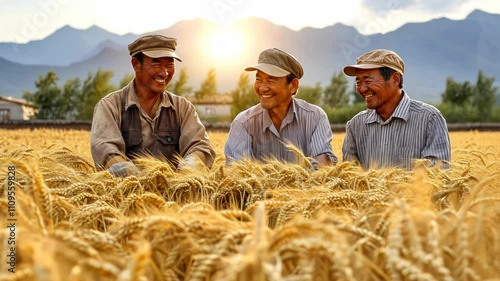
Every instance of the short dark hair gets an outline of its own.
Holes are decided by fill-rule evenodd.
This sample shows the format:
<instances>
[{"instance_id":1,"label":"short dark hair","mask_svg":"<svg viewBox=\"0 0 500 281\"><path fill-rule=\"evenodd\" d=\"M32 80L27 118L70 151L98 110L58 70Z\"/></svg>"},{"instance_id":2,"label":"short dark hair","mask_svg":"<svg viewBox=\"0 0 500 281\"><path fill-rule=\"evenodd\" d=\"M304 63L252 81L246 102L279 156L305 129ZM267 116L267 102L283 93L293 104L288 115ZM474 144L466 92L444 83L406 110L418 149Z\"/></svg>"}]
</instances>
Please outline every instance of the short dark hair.
<instances>
[{"instance_id":1,"label":"short dark hair","mask_svg":"<svg viewBox=\"0 0 500 281\"><path fill-rule=\"evenodd\" d=\"M293 74L289 74L286 76L287 84L289 84L294 80L292 79L298 78Z\"/></svg>"},{"instance_id":2,"label":"short dark hair","mask_svg":"<svg viewBox=\"0 0 500 281\"><path fill-rule=\"evenodd\" d=\"M383 77L385 82L386 81L387 82L393 73L397 72L396 71L388 67L381 67L382 68L379 68L380 73ZM401 78L399 85L399 88L402 89L403 87L403 76L400 72Z\"/></svg>"},{"instance_id":3,"label":"short dark hair","mask_svg":"<svg viewBox=\"0 0 500 281\"><path fill-rule=\"evenodd\" d=\"M141 52L138 53L133 56L135 58L142 64L144 60L144 56L146 56Z\"/></svg>"}]
</instances>

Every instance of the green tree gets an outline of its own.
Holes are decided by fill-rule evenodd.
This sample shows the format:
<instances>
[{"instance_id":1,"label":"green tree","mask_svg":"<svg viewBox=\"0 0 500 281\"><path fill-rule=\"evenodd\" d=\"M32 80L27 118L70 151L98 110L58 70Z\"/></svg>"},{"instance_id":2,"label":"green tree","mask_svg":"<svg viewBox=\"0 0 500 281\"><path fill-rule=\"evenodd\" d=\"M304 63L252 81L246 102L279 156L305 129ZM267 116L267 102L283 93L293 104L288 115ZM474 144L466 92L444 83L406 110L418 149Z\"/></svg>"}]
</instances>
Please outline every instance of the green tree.
<instances>
[{"instance_id":1,"label":"green tree","mask_svg":"<svg viewBox=\"0 0 500 281\"><path fill-rule=\"evenodd\" d=\"M452 104L456 106L465 106L471 102L471 98L474 93L474 87L467 81L463 83L456 82L452 77L448 77L446 81L446 86L445 91L442 95L442 103L448 103Z\"/></svg>"},{"instance_id":2,"label":"green tree","mask_svg":"<svg viewBox=\"0 0 500 281\"><path fill-rule=\"evenodd\" d=\"M494 77L486 77L481 70L479 71L477 80L476 84L472 98L472 105L476 108L481 112L481 121L486 121L491 115L495 102L495 96L497 89L496 87L493 87Z\"/></svg>"},{"instance_id":3,"label":"green tree","mask_svg":"<svg viewBox=\"0 0 500 281\"><path fill-rule=\"evenodd\" d=\"M87 78L83 84L82 93L79 99L78 113L76 118L79 120L91 120L92 118L94 108L98 101L106 95L116 90L116 89L110 82L114 72L108 71L103 71L99 69L94 76L90 72Z\"/></svg>"},{"instance_id":4,"label":"green tree","mask_svg":"<svg viewBox=\"0 0 500 281\"><path fill-rule=\"evenodd\" d=\"M448 123L472 122L480 122L481 116L480 118L481 113L474 107L469 103L461 106L450 103L442 103L436 106L441 112L444 117Z\"/></svg>"},{"instance_id":5,"label":"green tree","mask_svg":"<svg viewBox=\"0 0 500 281\"><path fill-rule=\"evenodd\" d=\"M245 72L240 75L238 83L238 87L234 90L231 93L233 99L233 103L231 107L231 119L234 119L238 113L254 105L259 103L259 99L255 93L249 77L248 73Z\"/></svg>"},{"instance_id":6,"label":"green tree","mask_svg":"<svg viewBox=\"0 0 500 281\"><path fill-rule=\"evenodd\" d=\"M356 85L354 84L353 83L353 88L349 91L348 95L352 97L352 102L353 104L364 103L365 101L362 95L359 94L356 89Z\"/></svg>"},{"instance_id":7,"label":"green tree","mask_svg":"<svg viewBox=\"0 0 500 281\"><path fill-rule=\"evenodd\" d=\"M133 73L128 73L130 74L126 74L122 79L119 84L119 89L123 88L127 85L135 78L135 74Z\"/></svg>"},{"instance_id":8,"label":"green tree","mask_svg":"<svg viewBox=\"0 0 500 281\"><path fill-rule=\"evenodd\" d=\"M37 91L33 93L29 92L24 92L23 97L26 100L36 105L38 110L35 115L37 119L63 119L65 116L65 110L63 106L63 99L62 90L58 87L57 82L59 79L56 73L51 71L44 76L40 75L38 80L34 82L37 89Z\"/></svg>"},{"instance_id":9,"label":"green tree","mask_svg":"<svg viewBox=\"0 0 500 281\"><path fill-rule=\"evenodd\" d=\"M310 86L300 86L298 93L296 97L304 100L310 103L319 105L321 101L321 98L323 90L320 83L318 81L314 87Z\"/></svg>"},{"instance_id":10,"label":"green tree","mask_svg":"<svg viewBox=\"0 0 500 281\"><path fill-rule=\"evenodd\" d=\"M445 91L442 95L442 103L439 107L443 115L447 120L449 122L481 122L493 120L496 120L496 116L493 116L493 109L495 104L497 88L493 86L494 82L494 78L485 76L482 71L479 71L475 85L467 81L462 83L454 81L451 77L447 78Z\"/></svg>"},{"instance_id":11,"label":"green tree","mask_svg":"<svg viewBox=\"0 0 500 281\"><path fill-rule=\"evenodd\" d=\"M188 87L188 78L189 78L187 73L186 68L182 68L179 74L179 76L175 83L170 82L167 86L167 90L179 96L184 96L192 91L192 87Z\"/></svg>"},{"instance_id":12,"label":"green tree","mask_svg":"<svg viewBox=\"0 0 500 281\"><path fill-rule=\"evenodd\" d=\"M79 78L73 79L68 79L64 85L63 96L61 103L62 111L64 112L66 119L74 119L78 113L77 108L79 104L79 100L82 93L81 86L81 82Z\"/></svg>"},{"instance_id":13,"label":"green tree","mask_svg":"<svg viewBox=\"0 0 500 281\"><path fill-rule=\"evenodd\" d=\"M338 72L336 71L331 79L331 83L324 89L323 96L323 100L325 105L331 107L342 107L348 104L349 100L349 96L347 95L348 81L342 72Z\"/></svg>"},{"instance_id":14,"label":"green tree","mask_svg":"<svg viewBox=\"0 0 500 281\"><path fill-rule=\"evenodd\" d=\"M357 103L343 107L340 108L338 107L335 108L333 107L324 108L330 122L330 123L335 124L343 124L350 120L351 118L361 111L366 109L366 105L363 101L363 103Z\"/></svg>"},{"instance_id":15,"label":"green tree","mask_svg":"<svg viewBox=\"0 0 500 281\"><path fill-rule=\"evenodd\" d=\"M206 97L210 98L215 96L217 94L216 73L215 68L211 68L208 73L206 78L201 84L201 85L200 89L195 92L195 97L197 100L201 100L205 98Z\"/></svg>"}]
</instances>

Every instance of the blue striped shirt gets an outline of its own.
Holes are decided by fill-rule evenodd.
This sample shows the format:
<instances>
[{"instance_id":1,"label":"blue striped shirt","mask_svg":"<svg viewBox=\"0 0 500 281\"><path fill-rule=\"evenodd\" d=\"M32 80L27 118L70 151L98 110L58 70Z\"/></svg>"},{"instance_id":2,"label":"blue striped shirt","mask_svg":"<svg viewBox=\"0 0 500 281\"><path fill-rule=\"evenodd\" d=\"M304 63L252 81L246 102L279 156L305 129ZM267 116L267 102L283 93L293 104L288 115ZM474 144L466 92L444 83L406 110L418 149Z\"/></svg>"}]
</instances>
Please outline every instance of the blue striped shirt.
<instances>
[{"instance_id":1,"label":"blue striped shirt","mask_svg":"<svg viewBox=\"0 0 500 281\"><path fill-rule=\"evenodd\" d=\"M355 116L346 124L346 135L342 146L343 161L359 161L365 169L396 166L405 169L413 168L412 159L429 159L435 164L440 160L450 161L451 156L450 141L446 121L438 109L431 105L411 99L404 91L402 99L389 119L384 122L374 109L366 109Z\"/></svg>"},{"instance_id":2,"label":"blue striped shirt","mask_svg":"<svg viewBox=\"0 0 500 281\"><path fill-rule=\"evenodd\" d=\"M298 159L294 153L286 148L285 144L292 144L297 148L301 150L306 157L314 157L324 154L329 155L335 164L338 158L333 154L331 144L333 136L330 124L326 114L320 107L306 102L300 99L292 98L292 103L283 122L279 130L276 129L267 110L263 108L258 104L242 112L233 120L225 147L224 151L226 158L226 163L228 164L236 160L241 160L245 158L263 161L267 159L276 159L280 161L297 163Z\"/></svg>"}]
</instances>

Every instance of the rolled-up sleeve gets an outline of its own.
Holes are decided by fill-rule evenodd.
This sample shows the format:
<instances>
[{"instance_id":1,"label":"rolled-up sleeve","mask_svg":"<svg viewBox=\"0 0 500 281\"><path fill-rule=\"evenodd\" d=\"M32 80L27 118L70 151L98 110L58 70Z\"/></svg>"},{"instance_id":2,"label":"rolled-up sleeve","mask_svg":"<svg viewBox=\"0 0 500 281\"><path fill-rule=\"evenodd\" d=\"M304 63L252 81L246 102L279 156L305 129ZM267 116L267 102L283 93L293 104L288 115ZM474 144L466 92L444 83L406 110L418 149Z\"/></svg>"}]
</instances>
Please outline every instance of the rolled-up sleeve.
<instances>
[{"instance_id":1,"label":"rolled-up sleeve","mask_svg":"<svg viewBox=\"0 0 500 281\"><path fill-rule=\"evenodd\" d=\"M183 98L180 98L178 105L178 114L181 124L181 135L179 141L180 156L185 157L189 155L195 155L209 168L211 168L215 160L215 151L212 146L205 127L200 120L195 108L194 105Z\"/></svg>"},{"instance_id":2,"label":"rolled-up sleeve","mask_svg":"<svg viewBox=\"0 0 500 281\"><path fill-rule=\"evenodd\" d=\"M116 157L122 157L125 161L125 144L121 134L120 125L121 120L120 113L120 99L110 95L99 101L95 107L92 122L90 142L91 153L97 169L101 169L107 167L107 162Z\"/></svg>"}]
</instances>

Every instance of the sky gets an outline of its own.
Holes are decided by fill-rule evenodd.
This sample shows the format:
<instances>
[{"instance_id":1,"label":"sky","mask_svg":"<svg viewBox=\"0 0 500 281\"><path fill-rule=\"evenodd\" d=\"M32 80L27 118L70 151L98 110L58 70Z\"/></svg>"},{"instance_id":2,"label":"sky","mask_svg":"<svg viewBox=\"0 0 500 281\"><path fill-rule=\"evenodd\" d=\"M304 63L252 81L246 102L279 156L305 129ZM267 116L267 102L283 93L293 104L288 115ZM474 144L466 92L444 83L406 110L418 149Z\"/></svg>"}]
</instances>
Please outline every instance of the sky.
<instances>
[{"instance_id":1,"label":"sky","mask_svg":"<svg viewBox=\"0 0 500 281\"><path fill-rule=\"evenodd\" d=\"M233 21L250 16L265 18L276 24L282 25L297 31L305 27L322 28L340 23L354 27L363 34L386 33L394 30L409 22L424 22L437 18L444 17L455 20L462 20L471 12L476 9L500 15L500 1L496 0L350 0L346 1L328 0L199 0L146 0L134 1L112 0L0 0L0 42L24 43L45 38L66 24L82 30L95 25L114 33L122 35L128 33L138 34L167 28L180 21L198 18L205 18L226 27Z\"/></svg>"}]
</instances>

